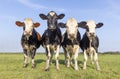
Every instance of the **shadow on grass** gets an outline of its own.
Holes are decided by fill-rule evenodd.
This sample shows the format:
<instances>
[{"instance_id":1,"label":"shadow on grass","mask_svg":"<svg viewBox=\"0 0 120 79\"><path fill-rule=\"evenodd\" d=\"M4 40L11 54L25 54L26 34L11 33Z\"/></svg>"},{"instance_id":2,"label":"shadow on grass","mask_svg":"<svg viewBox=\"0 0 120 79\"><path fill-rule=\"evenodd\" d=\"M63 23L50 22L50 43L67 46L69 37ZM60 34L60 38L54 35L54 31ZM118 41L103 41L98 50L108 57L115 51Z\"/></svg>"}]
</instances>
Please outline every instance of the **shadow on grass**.
<instances>
[{"instance_id":1,"label":"shadow on grass","mask_svg":"<svg viewBox=\"0 0 120 79\"><path fill-rule=\"evenodd\" d=\"M45 60L41 59L37 59L36 61L35 59L36 66L41 63L45 62Z\"/></svg>"}]
</instances>

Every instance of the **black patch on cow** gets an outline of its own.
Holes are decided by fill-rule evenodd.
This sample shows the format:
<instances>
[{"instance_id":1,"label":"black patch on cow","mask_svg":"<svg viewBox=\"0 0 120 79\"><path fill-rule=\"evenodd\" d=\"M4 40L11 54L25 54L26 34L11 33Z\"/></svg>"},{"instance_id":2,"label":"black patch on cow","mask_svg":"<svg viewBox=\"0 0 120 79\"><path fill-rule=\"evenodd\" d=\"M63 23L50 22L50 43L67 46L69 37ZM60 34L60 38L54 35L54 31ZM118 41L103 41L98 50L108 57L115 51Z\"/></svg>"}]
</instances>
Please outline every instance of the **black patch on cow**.
<instances>
[{"instance_id":1,"label":"black patch on cow","mask_svg":"<svg viewBox=\"0 0 120 79\"><path fill-rule=\"evenodd\" d=\"M60 45L61 43L62 37L61 32L59 28L57 28L53 30L48 29L46 30L45 31L42 36L41 41L42 45L49 45L47 44L56 45Z\"/></svg>"},{"instance_id":2,"label":"black patch on cow","mask_svg":"<svg viewBox=\"0 0 120 79\"><path fill-rule=\"evenodd\" d=\"M78 30L77 34L77 38L73 40L73 41L68 38L68 36L67 32L64 33L63 38L62 46L65 47L67 46L65 45L73 45L71 46L75 45L79 45L80 44L81 36Z\"/></svg>"},{"instance_id":3,"label":"black patch on cow","mask_svg":"<svg viewBox=\"0 0 120 79\"><path fill-rule=\"evenodd\" d=\"M90 42L89 37L88 39L86 32L83 36L83 37L80 43L80 46L83 51L88 48L89 48L90 44L89 46ZM99 39L96 35L92 40L91 44L92 46L96 51L97 52L98 52L99 40Z\"/></svg>"},{"instance_id":4,"label":"black patch on cow","mask_svg":"<svg viewBox=\"0 0 120 79\"><path fill-rule=\"evenodd\" d=\"M29 45L27 46L34 45L35 45L36 48L39 48L40 44L40 42L37 38L37 31L36 33L35 29L33 29L32 34L29 38L29 40L28 40L26 35L23 34L21 40L22 47L24 48L24 45Z\"/></svg>"}]
</instances>

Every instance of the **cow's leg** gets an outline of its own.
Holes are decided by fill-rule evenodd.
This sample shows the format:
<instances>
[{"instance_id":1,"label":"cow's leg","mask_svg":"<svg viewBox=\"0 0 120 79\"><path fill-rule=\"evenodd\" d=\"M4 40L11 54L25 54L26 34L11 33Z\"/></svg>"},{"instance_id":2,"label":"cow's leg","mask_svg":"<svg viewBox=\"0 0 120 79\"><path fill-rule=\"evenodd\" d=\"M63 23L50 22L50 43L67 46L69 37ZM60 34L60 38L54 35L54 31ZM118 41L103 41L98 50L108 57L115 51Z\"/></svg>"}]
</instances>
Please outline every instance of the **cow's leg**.
<instances>
[{"instance_id":1,"label":"cow's leg","mask_svg":"<svg viewBox=\"0 0 120 79\"><path fill-rule=\"evenodd\" d=\"M35 68L35 64L34 57L36 53L36 49L34 47L31 52L32 64L32 68Z\"/></svg>"},{"instance_id":2,"label":"cow's leg","mask_svg":"<svg viewBox=\"0 0 120 79\"><path fill-rule=\"evenodd\" d=\"M23 66L24 68L27 67L27 58L28 60L27 50L24 49L23 52L24 50L24 62Z\"/></svg>"},{"instance_id":3,"label":"cow's leg","mask_svg":"<svg viewBox=\"0 0 120 79\"><path fill-rule=\"evenodd\" d=\"M94 64L93 59L93 52L90 53L91 64Z\"/></svg>"},{"instance_id":4,"label":"cow's leg","mask_svg":"<svg viewBox=\"0 0 120 79\"><path fill-rule=\"evenodd\" d=\"M96 64L96 69L99 70L100 70L100 67L98 61L98 55L94 49L94 60Z\"/></svg>"},{"instance_id":5,"label":"cow's leg","mask_svg":"<svg viewBox=\"0 0 120 79\"><path fill-rule=\"evenodd\" d=\"M46 53L47 57L46 62L46 66L45 71L48 71L49 69L50 62L49 64L51 56L49 45L47 45L46 51L47 55Z\"/></svg>"},{"instance_id":6,"label":"cow's leg","mask_svg":"<svg viewBox=\"0 0 120 79\"><path fill-rule=\"evenodd\" d=\"M48 63L52 64L52 59L54 52L54 50L50 50L51 53L50 62Z\"/></svg>"},{"instance_id":7,"label":"cow's leg","mask_svg":"<svg viewBox=\"0 0 120 79\"><path fill-rule=\"evenodd\" d=\"M75 53L74 51L74 60L75 64L74 69L77 70L78 70L78 56L79 46L75 46L74 49Z\"/></svg>"},{"instance_id":8,"label":"cow's leg","mask_svg":"<svg viewBox=\"0 0 120 79\"><path fill-rule=\"evenodd\" d=\"M67 65L67 52L65 48L63 48L64 52L65 60L65 65Z\"/></svg>"},{"instance_id":9,"label":"cow's leg","mask_svg":"<svg viewBox=\"0 0 120 79\"><path fill-rule=\"evenodd\" d=\"M71 52L69 53L70 57L70 65L72 65L73 64L72 59L72 53L74 52Z\"/></svg>"},{"instance_id":10,"label":"cow's leg","mask_svg":"<svg viewBox=\"0 0 120 79\"><path fill-rule=\"evenodd\" d=\"M83 69L86 69L87 57L87 53L85 49L84 52L84 62Z\"/></svg>"},{"instance_id":11,"label":"cow's leg","mask_svg":"<svg viewBox=\"0 0 120 79\"><path fill-rule=\"evenodd\" d=\"M60 45L57 45L56 53L55 57L56 61L56 69L59 70L59 60L58 59L59 57Z\"/></svg>"},{"instance_id":12,"label":"cow's leg","mask_svg":"<svg viewBox=\"0 0 120 79\"><path fill-rule=\"evenodd\" d=\"M67 67L70 67L70 53L71 52L67 51Z\"/></svg>"}]
</instances>

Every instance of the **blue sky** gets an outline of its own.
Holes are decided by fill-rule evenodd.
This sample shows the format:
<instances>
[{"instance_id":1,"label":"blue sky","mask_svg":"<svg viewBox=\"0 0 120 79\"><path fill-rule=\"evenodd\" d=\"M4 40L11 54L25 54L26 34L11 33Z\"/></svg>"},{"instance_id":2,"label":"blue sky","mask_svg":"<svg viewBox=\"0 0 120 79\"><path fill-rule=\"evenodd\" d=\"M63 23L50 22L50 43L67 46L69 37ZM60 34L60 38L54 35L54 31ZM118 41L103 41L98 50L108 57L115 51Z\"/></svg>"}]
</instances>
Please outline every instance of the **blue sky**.
<instances>
[{"instance_id":1,"label":"blue sky","mask_svg":"<svg viewBox=\"0 0 120 79\"><path fill-rule=\"evenodd\" d=\"M62 20L59 20L59 22L66 22L68 18L74 17L78 22L82 21L93 20L97 23L99 22L103 22L104 24L104 26L102 28L96 29L97 35L99 36L100 42L99 50L100 52L115 51L120 51L120 35L119 37L120 31L120 0L2 0L0 3L0 52L22 52L22 48L20 42L21 36L23 32L22 28L18 27L15 25L15 21L23 21L25 17L26 18L32 18L34 22L40 22L41 24L41 26L35 29L42 35L44 31L47 27L46 21L41 19L39 16L40 13L44 13L46 14L50 11L52 10L59 14L64 12L65 16ZM84 29L79 28L81 35L82 36L85 31ZM40 51L40 52L45 50L41 47L37 50ZM66 29L62 29L63 32ZM62 48L61 49L62 51Z\"/></svg>"}]
</instances>

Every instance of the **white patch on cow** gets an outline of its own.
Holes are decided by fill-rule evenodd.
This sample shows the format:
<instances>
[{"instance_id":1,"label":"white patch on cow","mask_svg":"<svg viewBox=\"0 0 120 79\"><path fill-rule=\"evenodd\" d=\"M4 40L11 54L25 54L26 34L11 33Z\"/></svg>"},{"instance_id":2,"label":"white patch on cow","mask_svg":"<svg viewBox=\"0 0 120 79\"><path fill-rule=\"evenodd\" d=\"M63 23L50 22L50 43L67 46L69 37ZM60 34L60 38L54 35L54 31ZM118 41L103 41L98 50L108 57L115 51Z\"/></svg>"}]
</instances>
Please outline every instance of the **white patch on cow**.
<instances>
[{"instance_id":1,"label":"white patch on cow","mask_svg":"<svg viewBox=\"0 0 120 79\"><path fill-rule=\"evenodd\" d=\"M56 48L56 53L55 57L56 61L56 69L59 70L59 64L58 60L60 48L60 45L57 45Z\"/></svg>"},{"instance_id":2,"label":"white patch on cow","mask_svg":"<svg viewBox=\"0 0 120 79\"><path fill-rule=\"evenodd\" d=\"M84 60L83 69L86 69L87 58L88 59L86 50L84 50L83 54L84 52Z\"/></svg>"},{"instance_id":3,"label":"white patch on cow","mask_svg":"<svg viewBox=\"0 0 120 79\"><path fill-rule=\"evenodd\" d=\"M77 38L76 37L77 35L78 25L77 21L73 18L72 18L68 19L68 20L66 24L67 29L66 27L66 29L68 34L68 38L71 39Z\"/></svg>"},{"instance_id":4,"label":"white patch on cow","mask_svg":"<svg viewBox=\"0 0 120 79\"><path fill-rule=\"evenodd\" d=\"M87 58L87 52L89 54L91 58L91 61L93 64L95 61L96 65L96 69L99 70L100 70L99 64L98 61L98 56L96 50L92 47L91 47L86 50L84 50L84 62L83 69L86 69L86 64L87 60L88 56ZM94 62L93 61L94 59Z\"/></svg>"},{"instance_id":5,"label":"white patch on cow","mask_svg":"<svg viewBox=\"0 0 120 79\"><path fill-rule=\"evenodd\" d=\"M89 29L89 33L95 33L96 24L95 23L93 20L89 20L88 22L87 20L87 25Z\"/></svg>"},{"instance_id":6,"label":"white patch on cow","mask_svg":"<svg viewBox=\"0 0 120 79\"><path fill-rule=\"evenodd\" d=\"M32 35L33 28L34 28L32 19L28 18L27 17L24 21L25 26L24 35Z\"/></svg>"},{"instance_id":7,"label":"white patch on cow","mask_svg":"<svg viewBox=\"0 0 120 79\"><path fill-rule=\"evenodd\" d=\"M74 46L70 45L67 45L67 46L64 51L66 55L67 67L70 67L70 64L72 64L72 54L74 54L74 62L75 64L74 69L77 70L78 70L78 63L77 59L78 59L79 45L72 45Z\"/></svg>"},{"instance_id":8,"label":"white patch on cow","mask_svg":"<svg viewBox=\"0 0 120 79\"><path fill-rule=\"evenodd\" d=\"M55 14L55 12L50 12L49 14L52 16L56 15Z\"/></svg>"},{"instance_id":9,"label":"white patch on cow","mask_svg":"<svg viewBox=\"0 0 120 79\"><path fill-rule=\"evenodd\" d=\"M58 60L60 48L60 45L47 45L46 47L47 51L48 55L47 53L46 67L45 69L48 70L51 62L52 60L53 54L55 51L56 49L56 56L55 54L56 64L56 69L59 69L59 64Z\"/></svg>"},{"instance_id":10,"label":"white patch on cow","mask_svg":"<svg viewBox=\"0 0 120 79\"><path fill-rule=\"evenodd\" d=\"M25 59L24 60L24 64L27 64L27 59L28 57L25 53L24 55Z\"/></svg>"}]
</instances>

